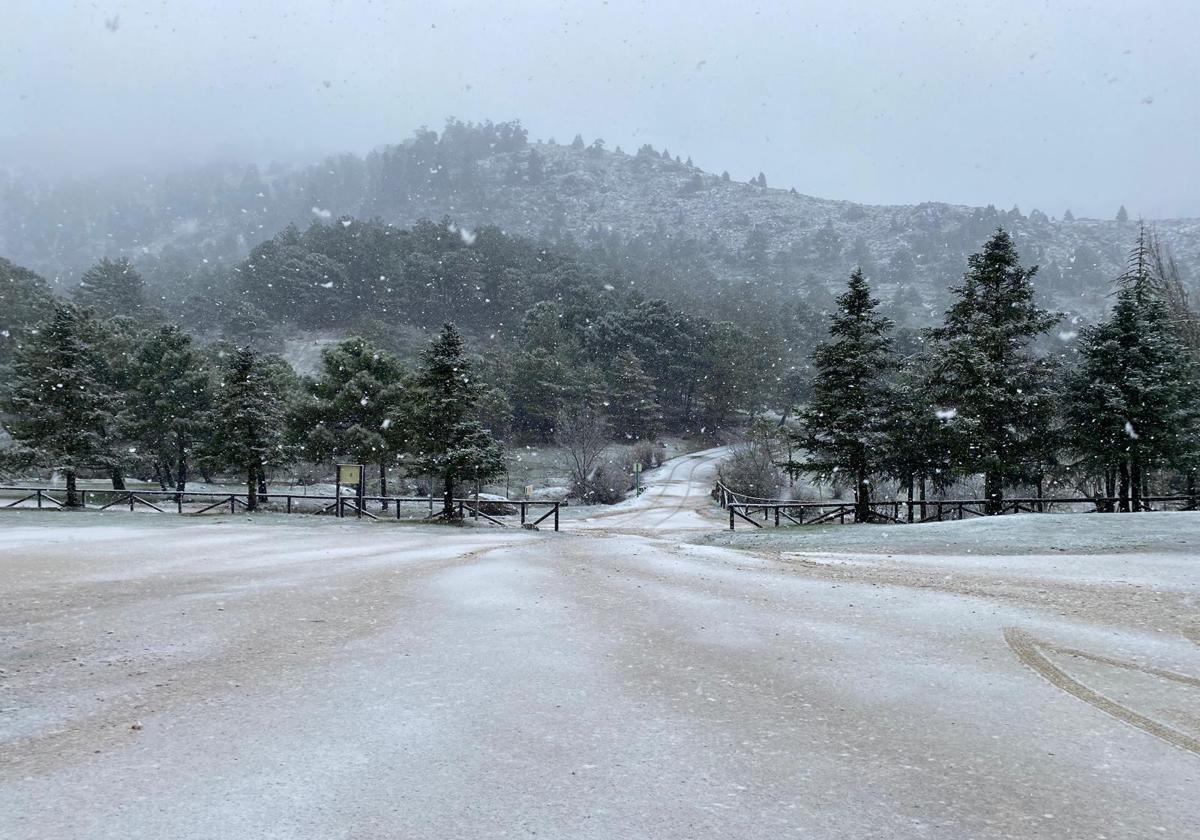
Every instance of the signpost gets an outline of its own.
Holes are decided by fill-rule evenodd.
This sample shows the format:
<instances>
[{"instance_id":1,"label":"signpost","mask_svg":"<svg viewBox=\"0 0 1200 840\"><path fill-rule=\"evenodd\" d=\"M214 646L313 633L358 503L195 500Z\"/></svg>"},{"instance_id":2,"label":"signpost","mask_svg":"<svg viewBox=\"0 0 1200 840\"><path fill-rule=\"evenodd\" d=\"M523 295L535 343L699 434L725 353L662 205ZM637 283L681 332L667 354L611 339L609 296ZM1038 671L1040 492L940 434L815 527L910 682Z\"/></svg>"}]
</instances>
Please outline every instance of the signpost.
<instances>
[{"instance_id":1,"label":"signpost","mask_svg":"<svg viewBox=\"0 0 1200 840\"><path fill-rule=\"evenodd\" d=\"M636 496L640 496L642 492L641 482L642 464L641 462L635 462L633 466L635 479Z\"/></svg>"},{"instance_id":2,"label":"signpost","mask_svg":"<svg viewBox=\"0 0 1200 840\"><path fill-rule=\"evenodd\" d=\"M354 494L358 519L362 517L363 499L365 492L365 475L364 464L337 464L337 513L338 517L344 517L344 506L342 500L342 487L352 488Z\"/></svg>"}]
</instances>

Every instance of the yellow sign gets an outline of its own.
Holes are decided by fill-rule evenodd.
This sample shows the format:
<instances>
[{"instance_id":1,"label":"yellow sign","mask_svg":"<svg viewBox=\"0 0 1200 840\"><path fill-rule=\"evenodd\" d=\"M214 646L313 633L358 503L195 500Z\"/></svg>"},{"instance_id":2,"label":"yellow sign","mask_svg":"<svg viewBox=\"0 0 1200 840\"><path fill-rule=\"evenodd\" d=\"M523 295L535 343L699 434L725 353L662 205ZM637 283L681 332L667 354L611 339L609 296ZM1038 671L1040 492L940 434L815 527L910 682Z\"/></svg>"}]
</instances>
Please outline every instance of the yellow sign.
<instances>
[{"instance_id":1,"label":"yellow sign","mask_svg":"<svg viewBox=\"0 0 1200 840\"><path fill-rule=\"evenodd\" d=\"M358 487L362 479L362 465L354 464L342 464L337 466L337 481L339 485Z\"/></svg>"}]
</instances>

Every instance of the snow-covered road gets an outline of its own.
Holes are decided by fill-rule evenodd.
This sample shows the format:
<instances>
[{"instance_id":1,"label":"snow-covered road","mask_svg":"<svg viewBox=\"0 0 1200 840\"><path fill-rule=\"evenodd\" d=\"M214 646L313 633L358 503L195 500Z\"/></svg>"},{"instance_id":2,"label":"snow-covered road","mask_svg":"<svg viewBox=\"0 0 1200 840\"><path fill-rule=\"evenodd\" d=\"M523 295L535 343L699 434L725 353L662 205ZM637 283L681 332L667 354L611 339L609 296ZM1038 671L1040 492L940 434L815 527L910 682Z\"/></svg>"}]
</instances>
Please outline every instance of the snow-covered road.
<instances>
[{"instance_id":1,"label":"snow-covered road","mask_svg":"<svg viewBox=\"0 0 1200 840\"><path fill-rule=\"evenodd\" d=\"M569 530L600 530L660 534L664 532L707 530L721 527L723 519L719 511L714 511L711 493L719 464L728 455L729 447L716 447L676 458L644 474L645 490L641 495L595 512L590 508L583 518L568 518L566 526Z\"/></svg>"},{"instance_id":2,"label":"snow-covered road","mask_svg":"<svg viewBox=\"0 0 1200 840\"><path fill-rule=\"evenodd\" d=\"M445 838L449 837L656 838L1191 838L1200 824L1200 670L1200 528L1191 514L1162 515L1160 543L1123 553L1030 555L1028 517L987 523L986 557L971 552L973 522L926 532L919 553L887 553L887 528L873 549L797 550L783 542L685 543L722 521L707 510L713 453L669 463L650 491L621 511L575 522L562 534L338 522L270 516L200 521L169 517L9 513L0 525L0 838ZM1094 517L1094 525L1122 538L1116 517ZM1021 557L1001 556L1003 526Z\"/></svg>"}]
</instances>

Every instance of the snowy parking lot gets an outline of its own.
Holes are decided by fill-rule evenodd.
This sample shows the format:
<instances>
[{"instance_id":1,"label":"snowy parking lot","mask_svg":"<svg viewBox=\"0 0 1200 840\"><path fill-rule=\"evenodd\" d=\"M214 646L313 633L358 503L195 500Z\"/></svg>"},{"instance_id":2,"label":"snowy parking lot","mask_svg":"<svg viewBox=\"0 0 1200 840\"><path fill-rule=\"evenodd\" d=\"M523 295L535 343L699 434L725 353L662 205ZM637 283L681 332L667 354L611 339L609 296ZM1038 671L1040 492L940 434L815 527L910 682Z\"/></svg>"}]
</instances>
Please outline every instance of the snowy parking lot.
<instances>
[{"instance_id":1,"label":"snowy parking lot","mask_svg":"<svg viewBox=\"0 0 1200 840\"><path fill-rule=\"evenodd\" d=\"M235 838L658 837L1185 838L1200 835L1200 514L1028 516L902 528L854 527L727 536L707 496L713 458L705 453L667 465L643 498L602 513L579 512L559 533L329 521L270 515L201 520L171 516L10 512L0 518L0 836L7 838Z\"/></svg>"}]
</instances>

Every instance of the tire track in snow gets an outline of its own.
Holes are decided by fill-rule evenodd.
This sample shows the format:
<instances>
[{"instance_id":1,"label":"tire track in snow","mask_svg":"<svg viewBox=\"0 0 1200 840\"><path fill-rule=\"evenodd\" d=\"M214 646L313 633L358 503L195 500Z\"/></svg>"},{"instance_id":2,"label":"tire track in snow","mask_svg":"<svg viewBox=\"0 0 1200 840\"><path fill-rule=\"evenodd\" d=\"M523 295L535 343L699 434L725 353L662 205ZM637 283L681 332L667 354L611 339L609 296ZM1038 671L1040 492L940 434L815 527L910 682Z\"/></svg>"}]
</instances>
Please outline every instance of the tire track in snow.
<instances>
[{"instance_id":1,"label":"tire track in snow","mask_svg":"<svg viewBox=\"0 0 1200 840\"><path fill-rule=\"evenodd\" d=\"M1079 656L1104 664L1141 672L1186 685L1200 687L1200 679L1173 672L1100 656L1069 648L1058 647L1038 640L1018 628L1009 627L1004 630L1005 641L1021 661L1056 687L1089 704L1111 716L1184 750L1200 755L1200 739L1190 736L1125 706L1094 690L1067 674L1042 653L1042 649L1061 654Z\"/></svg>"}]
</instances>

